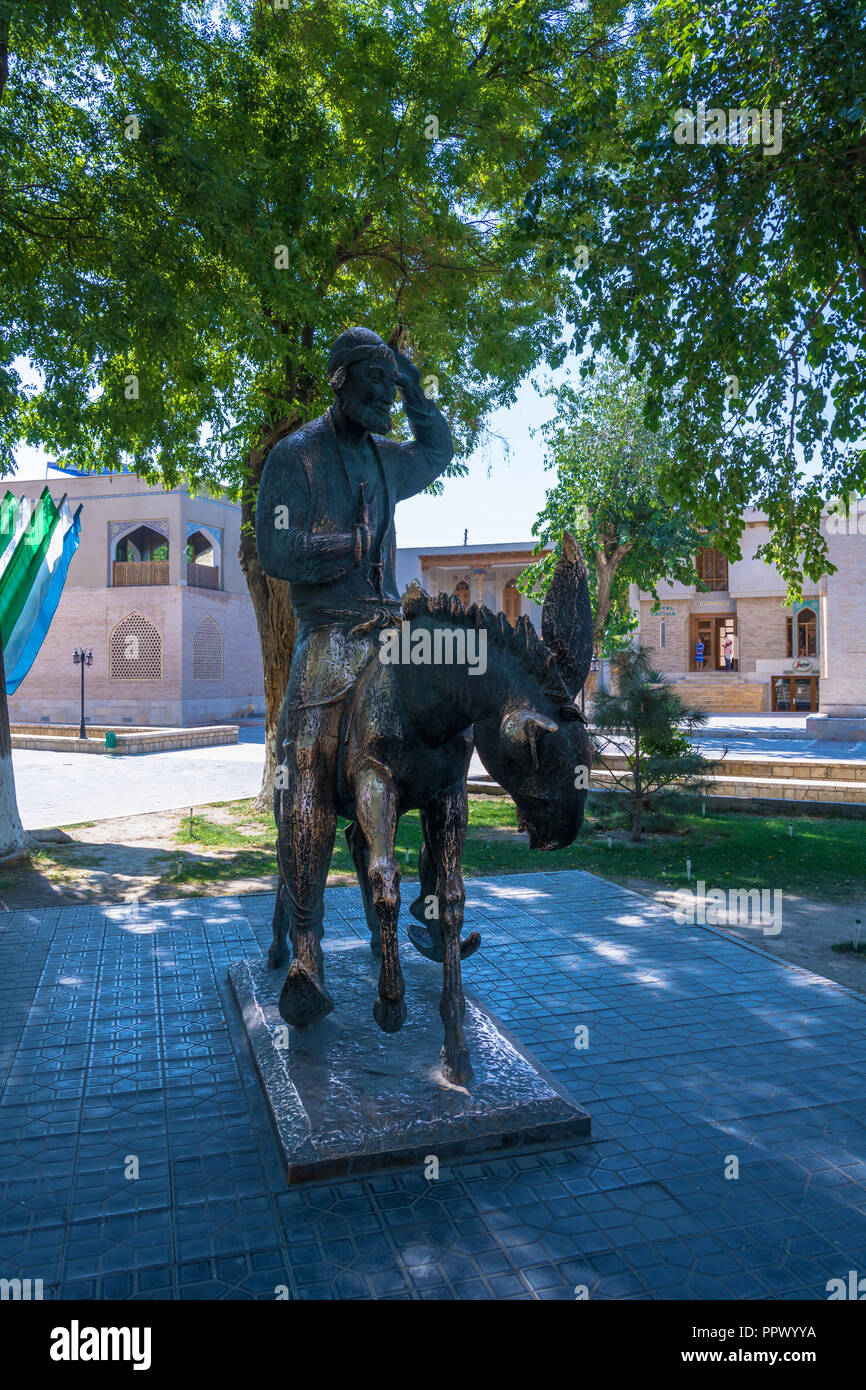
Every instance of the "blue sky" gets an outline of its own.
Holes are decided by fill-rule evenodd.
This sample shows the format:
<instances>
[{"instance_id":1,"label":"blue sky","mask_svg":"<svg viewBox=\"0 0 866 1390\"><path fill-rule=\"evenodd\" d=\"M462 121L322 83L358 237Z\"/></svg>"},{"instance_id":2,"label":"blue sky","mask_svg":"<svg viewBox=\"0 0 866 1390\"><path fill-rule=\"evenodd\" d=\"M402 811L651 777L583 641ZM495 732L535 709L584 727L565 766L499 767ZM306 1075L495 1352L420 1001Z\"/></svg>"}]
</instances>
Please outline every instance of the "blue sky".
<instances>
[{"instance_id":1,"label":"blue sky","mask_svg":"<svg viewBox=\"0 0 866 1390\"><path fill-rule=\"evenodd\" d=\"M546 490L554 485L555 475L543 467L543 439L530 433L554 413L554 402L539 395L528 381L521 387L514 405L490 416L490 443L470 458L468 476L446 480L441 497L421 495L399 503L395 512L398 546L462 545L466 528L470 544L530 540L532 524L544 504Z\"/></svg>"}]
</instances>

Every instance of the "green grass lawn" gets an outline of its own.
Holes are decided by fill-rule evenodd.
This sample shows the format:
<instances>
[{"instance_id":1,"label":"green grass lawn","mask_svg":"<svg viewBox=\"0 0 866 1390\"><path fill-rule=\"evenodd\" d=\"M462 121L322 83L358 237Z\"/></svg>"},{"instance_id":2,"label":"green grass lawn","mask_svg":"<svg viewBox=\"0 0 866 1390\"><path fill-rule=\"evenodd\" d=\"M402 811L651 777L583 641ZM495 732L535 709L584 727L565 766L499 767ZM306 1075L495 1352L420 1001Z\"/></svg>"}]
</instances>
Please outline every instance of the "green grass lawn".
<instances>
[{"instance_id":1,"label":"green grass lawn","mask_svg":"<svg viewBox=\"0 0 866 1390\"><path fill-rule=\"evenodd\" d=\"M508 798L472 797L463 868L466 877L581 868L618 881L639 877L671 888L686 884L686 861L691 860L691 881L704 880L708 887L777 889L797 895L843 899L866 893L866 827L858 820L803 816L770 818L747 813L687 814L653 818L645 842L635 845L626 840L623 813L614 807L594 804L576 843L565 851L530 852L525 835L517 832L515 808ZM173 882L202 882L260 876L276 873L273 826L250 815L249 803L232 803L232 824L219 824L205 815L194 815L191 836L186 818L178 833L178 842L193 850L179 855L171 875ZM400 822L397 845L405 876L416 877L421 834L418 812L409 813ZM354 871L340 824L331 865L332 874L352 875ZM200 854L199 848L219 850L217 855Z\"/></svg>"}]
</instances>

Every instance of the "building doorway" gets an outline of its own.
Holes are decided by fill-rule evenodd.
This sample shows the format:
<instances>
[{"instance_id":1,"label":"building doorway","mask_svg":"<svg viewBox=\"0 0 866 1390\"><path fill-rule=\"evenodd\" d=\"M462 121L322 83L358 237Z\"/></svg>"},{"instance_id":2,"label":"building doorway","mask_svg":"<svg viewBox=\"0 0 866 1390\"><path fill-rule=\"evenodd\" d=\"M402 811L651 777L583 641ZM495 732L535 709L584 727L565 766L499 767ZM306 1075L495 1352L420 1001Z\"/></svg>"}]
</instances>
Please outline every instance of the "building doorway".
<instances>
[{"instance_id":1,"label":"building doorway","mask_svg":"<svg viewBox=\"0 0 866 1390\"><path fill-rule=\"evenodd\" d=\"M819 678L815 675L796 676L791 674L773 677L771 682L772 710L786 712L817 712L819 708Z\"/></svg>"},{"instance_id":2,"label":"building doorway","mask_svg":"<svg viewBox=\"0 0 866 1390\"><path fill-rule=\"evenodd\" d=\"M739 670L738 651L737 620L735 614L692 614L690 620L691 638L689 660L689 670L697 671L696 649L699 639L704 645L704 671L725 671L724 650L725 639L729 634L733 639L733 651L732 670Z\"/></svg>"}]
</instances>

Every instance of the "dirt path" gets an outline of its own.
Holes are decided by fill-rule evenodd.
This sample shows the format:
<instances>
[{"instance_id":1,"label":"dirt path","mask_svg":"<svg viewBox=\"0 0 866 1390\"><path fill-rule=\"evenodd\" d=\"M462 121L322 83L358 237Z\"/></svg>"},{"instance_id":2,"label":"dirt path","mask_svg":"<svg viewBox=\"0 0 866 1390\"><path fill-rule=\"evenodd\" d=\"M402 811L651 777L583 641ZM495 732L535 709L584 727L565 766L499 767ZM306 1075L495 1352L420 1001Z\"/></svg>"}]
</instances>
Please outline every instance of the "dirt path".
<instances>
[{"instance_id":1,"label":"dirt path","mask_svg":"<svg viewBox=\"0 0 866 1390\"><path fill-rule=\"evenodd\" d=\"M69 827L70 844L44 846L33 856L32 863L0 872L0 911L87 903L130 902L145 898L159 899L275 890L275 876L258 874L236 879L183 881L185 864L226 860L237 854L237 848L189 843L182 832L189 815L175 810L136 815ZM235 833L244 834L228 807L210 806L197 809L206 813L208 821L231 828ZM251 822L247 830L254 849L260 848L259 827Z\"/></svg>"}]
</instances>

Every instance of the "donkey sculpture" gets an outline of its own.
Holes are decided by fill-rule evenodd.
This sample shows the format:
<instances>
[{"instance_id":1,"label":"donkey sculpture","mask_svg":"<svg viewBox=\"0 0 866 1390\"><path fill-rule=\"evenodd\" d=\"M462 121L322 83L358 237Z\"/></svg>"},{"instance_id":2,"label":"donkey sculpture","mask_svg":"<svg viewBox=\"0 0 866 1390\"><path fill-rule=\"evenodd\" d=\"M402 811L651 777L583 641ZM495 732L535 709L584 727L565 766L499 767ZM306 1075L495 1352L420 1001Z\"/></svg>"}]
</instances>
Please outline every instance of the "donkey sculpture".
<instances>
[{"instance_id":1,"label":"donkey sculpture","mask_svg":"<svg viewBox=\"0 0 866 1390\"><path fill-rule=\"evenodd\" d=\"M530 848L555 849L571 845L582 826L587 779L578 772L590 765L591 751L584 720L574 701L586 680L592 653L592 619L584 560L576 541L569 533L542 609L542 641L525 617L512 627L504 616L474 605L465 610L455 597L408 593L399 619L383 614L370 660L360 673L342 717L338 794L339 812L350 821L346 835L362 891L372 950L381 959L374 1018L385 1033L398 1032L407 1016L399 954L400 869L394 849L399 818L412 808L420 811L424 841L419 860L420 893L412 908L408 937L419 953L444 965L440 1014L444 1023L443 1074L450 1083L467 1086L473 1074L463 1028L465 1007L460 964L481 945L477 931L461 940L465 899L461 865L468 813L466 777L474 743L487 770L510 793L517 806L519 828L529 833ZM434 666L382 662L381 634L400 621L429 632L432 651L437 628L467 628L486 633L486 670L471 669L467 663ZM299 992L322 1006L305 1012L305 1023L331 1009L321 961L319 979L311 978L309 958L300 960L296 951L279 1003L282 1016L297 1025ZM286 952L285 887L281 882L275 915L271 965L282 963Z\"/></svg>"}]
</instances>

